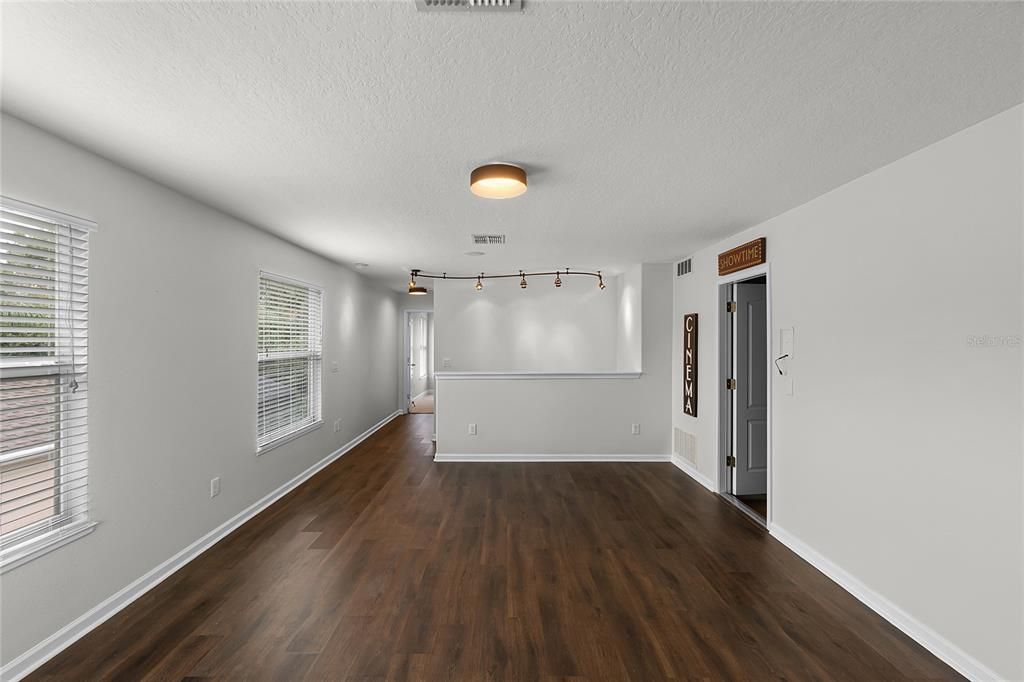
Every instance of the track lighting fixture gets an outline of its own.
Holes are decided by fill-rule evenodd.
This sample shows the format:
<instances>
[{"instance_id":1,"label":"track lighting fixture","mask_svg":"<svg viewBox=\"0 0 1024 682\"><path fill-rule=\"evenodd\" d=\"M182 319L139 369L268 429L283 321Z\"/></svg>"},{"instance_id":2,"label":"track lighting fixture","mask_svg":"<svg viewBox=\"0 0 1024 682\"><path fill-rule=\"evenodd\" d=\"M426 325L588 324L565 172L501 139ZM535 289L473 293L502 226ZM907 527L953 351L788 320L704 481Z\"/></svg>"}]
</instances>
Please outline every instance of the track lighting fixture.
<instances>
[{"instance_id":1,"label":"track lighting fixture","mask_svg":"<svg viewBox=\"0 0 1024 682\"><path fill-rule=\"evenodd\" d=\"M408 286L408 293L411 295L426 295L428 292L426 288L422 286L418 286L416 283L416 278L419 274L419 270L412 270L410 274L410 280Z\"/></svg>"},{"instance_id":2,"label":"track lighting fixture","mask_svg":"<svg viewBox=\"0 0 1024 682\"><path fill-rule=\"evenodd\" d=\"M477 275L454 275L450 276L446 273L438 274L423 273L421 270L415 269L410 272L409 291L410 295L423 295L428 293L426 288L417 284L417 278L453 280L475 280L474 287L476 291L482 291L484 279L501 279L518 277L520 288L524 289L528 287L527 277L534 276L555 276L554 283L556 288L562 287L561 270L538 272L528 272L521 270L515 273L488 275L482 272ZM599 289L603 290L606 288L601 272L575 271L566 268L564 273L567 277L572 276L584 276L597 278Z\"/></svg>"}]
</instances>

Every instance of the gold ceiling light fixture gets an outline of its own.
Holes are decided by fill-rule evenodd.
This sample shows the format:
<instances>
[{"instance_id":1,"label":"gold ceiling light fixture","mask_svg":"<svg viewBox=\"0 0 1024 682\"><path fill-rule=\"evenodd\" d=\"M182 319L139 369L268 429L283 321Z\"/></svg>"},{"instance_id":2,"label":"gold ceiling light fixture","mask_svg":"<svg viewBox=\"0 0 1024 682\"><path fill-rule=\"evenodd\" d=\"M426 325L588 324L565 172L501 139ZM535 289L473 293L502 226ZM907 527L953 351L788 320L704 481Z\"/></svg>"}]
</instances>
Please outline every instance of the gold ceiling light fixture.
<instances>
[{"instance_id":1,"label":"gold ceiling light fixture","mask_svg":"<svg viewBox=\"0 0 1024 682\"><path fill-rule=\"evenodd\" d=\"M411 295L426 295L428 292L426 288L417 284L416 279L419 274L419 270L413 269L410 274L410 280L408 286L408 293Z\"/></svg>"},{"instance_id":2,"label":"gold ceiling light fixture","mask_svg":"<svg viewBox=\"0 0 1024 682\"><path fill-rule=\"evenodd\" d=\"M475 275L448 275L447 273L437 274L426 273L418 269L410 270L409 295L423 295L428 293L426 288L417 284L417 279L470 280L475 280L474 289L480 292L484 287L483 280L490 279L497 279L518 278L520 288L526 289L528 285L527 277L539 277L554 276L554 286L559 289L562 285L562 270L537 272L528 272L520 269L517 273L497 274L488 275L482 272ZM566 277L575 276L593 277L597 279L599 289L603 290L606 288L601 271L572 271L568 267L564 272Z\"/></svg>"},{"instance_id":3,"label":"gold ceiling light fixture","mask_svg":"<svg viewBox=\"0 0 1024 682\"><path fill-rule=\"evenodd\" d=\"M527 191L527 175L524 169L514 165L503 163L491 163L479 167L473 170L470 177L470 189L476 195L484 198L495 199L504 199L518 197Z\"/></svg>"}]
</instances>

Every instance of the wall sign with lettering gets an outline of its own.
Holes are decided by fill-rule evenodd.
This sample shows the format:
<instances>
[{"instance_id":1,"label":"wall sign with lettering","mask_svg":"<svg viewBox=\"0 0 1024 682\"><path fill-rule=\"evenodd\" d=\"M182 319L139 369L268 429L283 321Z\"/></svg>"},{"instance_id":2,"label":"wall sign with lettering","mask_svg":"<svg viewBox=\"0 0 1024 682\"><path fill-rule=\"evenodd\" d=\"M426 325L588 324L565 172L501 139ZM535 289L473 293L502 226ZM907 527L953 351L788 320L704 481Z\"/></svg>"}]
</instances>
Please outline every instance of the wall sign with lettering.
<instances>
[{"instance_id":1,"label":"wall sign with lettering","mask_svg":"<svg viewBox=\"0 0 1024 682\"><path fill-rule=\"evenodd\" d=\"M719 254L718 259L718 275L725 275L758 265L766 263L766 239L762 237Z\"/></svg>"},{"instance_id":2,"label":"wall sign with lettering","mask_svg":"<svg viewBox=\"0 0 1024 682\"><path fill-rule=\"evenodd\" d=\"M685 315L683 319L683 390L682 395L683 413L697 418L697 389L698 315L694 313Z\"/></svg>"}]
</instances>

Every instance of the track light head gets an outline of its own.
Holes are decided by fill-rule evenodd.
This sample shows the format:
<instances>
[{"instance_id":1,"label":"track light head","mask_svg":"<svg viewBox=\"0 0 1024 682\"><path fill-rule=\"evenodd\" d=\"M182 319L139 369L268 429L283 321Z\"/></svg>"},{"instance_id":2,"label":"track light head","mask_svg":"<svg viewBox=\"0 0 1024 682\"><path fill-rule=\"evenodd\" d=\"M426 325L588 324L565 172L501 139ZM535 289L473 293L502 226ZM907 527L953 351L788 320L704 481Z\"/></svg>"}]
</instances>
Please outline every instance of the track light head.
<instances>
[{"instance_id":1,"label":"track light head","mask_svg":"<svg viewBox=\"0 0 1024 682\"><path fill-rule=\"evenodd\" d=\"M556 273L556 277L554 281L554 285L557 289L558 288L562 286L562 282L560 278L560 274L557 270Z\"/></svg>"},{"instance_id":2,"label":"track light head","mask_svg":"<svg viewBox=\"0 0 1024 682\"><path fill-rule=\"evenodd\" d=\"M598 275L598 286L600 290L604 290L606 287L603 281L603 278L599 270Z\"/></svg>"},{"instance_id":3,"label":"track light head","mask_svg":"<svg viewBox=\"0 0 1024 682\"><path fill-rule=\"evenodd\" d=\"M521 278L520 286L523 290L527 288L527 283L524 272L520 270Z\"/></svg>"},{"instance_id":4,"label":"track light head","mask_svg":"<svg viewBox=\"0 0 1024 682\"><path fill-rule=\"evenodd\" d=\"M477 281L475 285L475 289L480 292L483 288L482 279L483 272L482 274L478 276Z\"/></svg>"}]
</instances>

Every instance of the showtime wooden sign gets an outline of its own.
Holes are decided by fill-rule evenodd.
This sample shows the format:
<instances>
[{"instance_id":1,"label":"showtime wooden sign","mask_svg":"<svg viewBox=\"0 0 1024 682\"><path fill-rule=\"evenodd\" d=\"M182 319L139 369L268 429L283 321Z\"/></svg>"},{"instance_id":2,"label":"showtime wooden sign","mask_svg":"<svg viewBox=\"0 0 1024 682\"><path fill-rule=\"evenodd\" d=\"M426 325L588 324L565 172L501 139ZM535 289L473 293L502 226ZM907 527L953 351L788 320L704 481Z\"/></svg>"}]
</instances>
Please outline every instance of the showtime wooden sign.
<instances>
[{"instance_id":1,"label":"showtime wooden sign","mask_svg":"<svg viewBox=\"0 0 1024 682\"><path fill-rule=\"evenodd\" d=\"M718 259L718 275L725 275L758 265L766 263L766 239L762 237L719 254Z\"/></svg>"}]
</instances>

